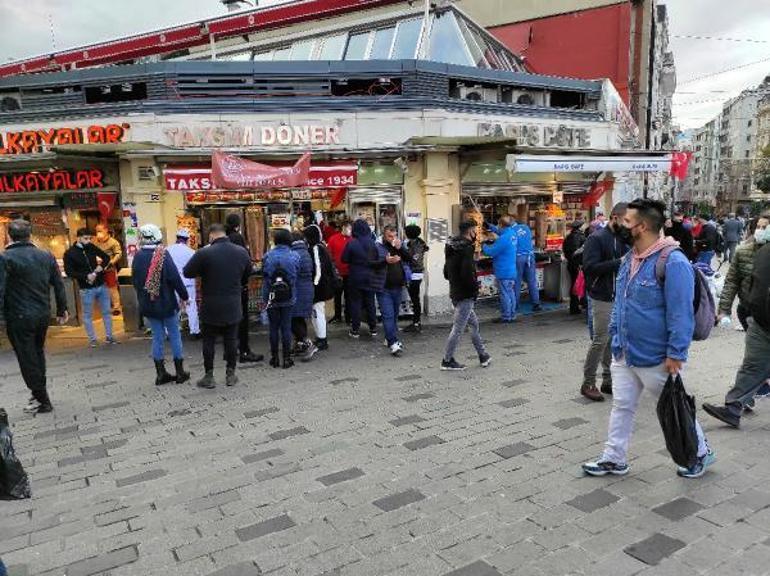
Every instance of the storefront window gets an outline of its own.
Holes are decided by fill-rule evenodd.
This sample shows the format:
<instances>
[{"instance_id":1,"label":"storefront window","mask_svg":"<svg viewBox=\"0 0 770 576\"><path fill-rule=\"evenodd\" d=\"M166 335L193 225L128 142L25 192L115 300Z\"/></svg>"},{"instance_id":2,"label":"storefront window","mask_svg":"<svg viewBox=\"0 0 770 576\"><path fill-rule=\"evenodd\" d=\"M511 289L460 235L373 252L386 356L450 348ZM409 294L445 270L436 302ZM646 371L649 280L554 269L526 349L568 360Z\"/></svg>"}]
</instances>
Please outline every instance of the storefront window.
<instances>
[{"instance_id":1,"label":"storefront window","mask_svg":"<svg viewBox=\"0 0 770 576\"><path fill-rule=\"evenodd\" d=\"M456 18L452 12L445 12L434 17L430 40L429 59L438 62L460 65L470 66L474 64L462 38Z\"/></svg>"},{"instance_id":2,"label":"storefront window","mask_svg":"<svg viewBox=\"0 0 770 576\"><path fill-rule=\"evenodd\" d=\"M393 47L392 59L412 59L416 57L416 52L422 27L423 19L418 18L400 22L397 28L395 41Z\"/></svg>"},{"instance_id":3,"label":"storefront window","mask_svg":"<svg viewBox=\"0 0 770 576\"><path fill-rule=\"evenodd\" d=\"M291 49L289 60L310 60L315 44L315 40L296 42Z\"/></svg>"},{"instance_id":4,"label":"storefront window","mask_svg":"<svg viewBox=\"0 0 770 576\"><path fill-rule=\"evenodd\" d=\"M366 52L368 45L370 33L368 31L367 33L351 35L350 37L345 55L345 60L364 60L366 57Z\"/></svg>"},{"instance_id":5,"label":"storefront window","mask_svg":"<svg viewBox=\"0 0 770 576\"><path fill-rule=\"evenodd\" d=\"M390 52L394 34L396 28L389 28L377 30L374 35L374 39L369 59L381 60L388 59Z\"/></svg>"},{"instance_id":6,"label":"storefront window","mask_svg":"<svg viewBox=\"0 0 770 576\"><path fill-rule=\"evenodd\" d=\"M347 37L347 34L339 34L341 35L331 36L324 39L320 50L319 57L320 60L337 60L341 59Z\"/></svg>"}]
</instances>

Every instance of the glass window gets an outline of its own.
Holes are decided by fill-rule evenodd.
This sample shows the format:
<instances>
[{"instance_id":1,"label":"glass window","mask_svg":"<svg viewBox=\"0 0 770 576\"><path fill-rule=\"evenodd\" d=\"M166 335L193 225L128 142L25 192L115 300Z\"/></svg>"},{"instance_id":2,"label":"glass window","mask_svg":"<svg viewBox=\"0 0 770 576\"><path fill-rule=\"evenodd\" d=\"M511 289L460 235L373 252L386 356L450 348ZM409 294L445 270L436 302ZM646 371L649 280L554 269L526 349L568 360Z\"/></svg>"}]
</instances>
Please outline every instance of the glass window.
<instances>
[{"instance_id":1,"label":"glass window","mask_svg":"<svg viewBox=\"0 0 770 576\"><path fill-rule=\"evenodd\" d=\"M318 59L323 60L340 60L342 57L342 53L345 47L347 36L347 34L339 34L341 35L331 36L324 39L319 54Z\"/></svg>"},{"instance_id":2,"label":"glass window","mask_svg":"<svg viewBox=\"0 0 770 576\"><path fill-rule=\"evenodd\" d=\"M315 40L310 40L300 41L293 44L290 54L289 59L298 61L305 60L310 60L312 55L315 44Z\"/></svg>"},{"instance_id":3,"label":"glass window","mask_svg":"<svg viewBox=\"0 0 770 576\"><path fill-rule=\"evenodd\" d=\"M250 61L252 58L251 52L240 52L242 53L230 54L221 56L219 59L227 61Z\"/></svg>"},{"instance_id":4,"label":"glass window","mask_svg":"<svg viewBox=\"0 0 770 576\"><path fill-rule=\"evenodd\" d=\"M273 60L282 61L289 60L290 55L291 51L291 47L286 47L284 48L276 49L273 53Z\"/></svg>"},{"instance_id":5,"label":"glass window","mask_svg":"<svg viewBox=\"0 0 770 576\"><path fill-rule=\"evenodd\" d=\"M371 54L369 55L369 59L383 60L389 58L392 43L395 31L394 27L381 29L375 31Z\"/></svg>"},{"instance_id":6,"label":"glass window","mask_svg":"<svg viewBox=\"0 0 770 576\"><path fill-rule=\"evenodd\" d=\"M364 60L366 57L366 51L368 44L370 32L366 32L366 33L351 35L349 39L344 60Z\"/></svg>"},{"instance_id":7,"label":"glass window","mask_svg":"<svg viewBox=\"0 0 770 576\"><path fill-rule=\"evenodd\" d=\"M468 26L464 20L460 19L458 22L463 37L469 49L476 66L482 68L489 68L490 66L485 57L484 50L486 44L482 42L478 42L476 37L471 33Z\"/></svg>"},{"instance_id":8,"label":"glass window","mask_svg":"<svg viewBox=\"0 0 770 576\"><path fill-rule=\"evenodd\" d=\"M399 23L397 28L395 41L391 58L396 60L403 59L415 59L417 48L419 42L423 19L418 17L417 19L406 20Z\"/></svg>"},{"instance_id":9,"label":"glass window","mask_svg":"<svg viewBox=\"0 0 770 576\"><path fill-rule=\"evenodd\" d=\"M461 35L455 16L452 12L445 12L434 16L430 39L429 59L438 62L460 65L472 66L473 63Z\"/></svg>"},{"instance_id":10,"label":"glass window","mask_svg":"<svg viewBox=\"0 0 770 576\"><path fill-rule=\"evenodd\" d=\"M263 52L257 53L255 54L253 60L256 61L268 61L273 59L273 51L265 51L267 52Z\"/></svg>"}]
</instances>

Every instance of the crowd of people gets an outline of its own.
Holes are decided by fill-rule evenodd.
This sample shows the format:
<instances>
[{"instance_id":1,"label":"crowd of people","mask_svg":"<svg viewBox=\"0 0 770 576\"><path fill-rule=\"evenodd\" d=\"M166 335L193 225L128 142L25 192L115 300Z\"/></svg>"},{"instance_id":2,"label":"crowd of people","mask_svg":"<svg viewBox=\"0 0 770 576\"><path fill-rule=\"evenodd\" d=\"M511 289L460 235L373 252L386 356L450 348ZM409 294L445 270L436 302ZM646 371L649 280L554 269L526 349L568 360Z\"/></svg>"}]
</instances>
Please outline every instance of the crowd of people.
<instances>
[{"instance_id":1,"label":"crowd of people","mask_svg":"<svg viewBox=\"0 0 770 576\"><path fill-rule=\"evenodd\" d=\"M606 449L598 460L582 465L586 475L627 474L627 452L640 394L645 389L659 397L669 377L684 372L691 344L704 317L700 277L711 267L718 252L731 262L720 300L708 320L709 326L732 315L734 301L738 297L737 317L747 333L744 362L722 406L703 404L705 412L736 428L744 411L753 408L755 396L770 393L770 214L746 223L732 216L719 228L704 215L694 223L678 212L667 219L664 203L646 199L615 205L608 218L599 218L588 226L576 221L565 241L564 253L574 284L582 277L586 294L575 293L570 303L571 314L590 309L591 341L586 357L580 393L594 402L613 397ZM379 239L364 219L332 225L321 222L299 230L276 229L272 235L272 247L262 259L262 297L269 326L269 366L287 369L328 349L326 304L334 301L331 323L347 322L349 339L360 339L362 322L371 338L378 337L378 307L386 347L394 358L405 352L398 321L405 289L412 303L411 333L421 331L421 287L428 248L418 226L407 226L403 240L394 226L385 226ZM224 339L225 386L238 384L237 363L263 361L249 346L248 283L256 269L240 232L240 218L231 215L224 224L210 225L207 245L195 251L188 246L189 230L177 230L175 244L165 246L160 228L148 223L139 228L141 247L132 262L132 278L141 314L151 326L156 385L187 382L192 377L185 369L179 313L185 312L192 337L201 337L204 371L196 386L209 390L217 386L214 369L216 337ZM460 222L459 234L446 242L444 272L454 310L453 323L440 365L441 370L459 371L467 368L454 358L461 337L468 330L482 368L490 365L491 357L484 345L475 308L479 292L477 269L478 248L492 259L500 295L500 324L515 322L520 307L522 282L526 280L534 310L540 310L530 227L505 214L496 225L485 223L481 232L475 221ZM55 259L30 243L31 224L18 219L8 226L12 242L0 256L0 309L24 379L32 394L27 411L44 414L54 409L46 388L44 345L51 313L49 292L53 288L59 323L66 323L69 316L62 279ZM106 242L105 231L82 229L64 257L65 273L77 282L87 336L92 347L98 345L92 318L94 304L99 303L107 343L116 343L112 330L113 305L108 278L119 262L120 250ZM698 451L692 465L678 468L680 477L699 478L716 458L697 421ZM165 367L165 347L168 340L175 369L171 374ZM746 226L751 234L741 244ZM596 385L601 364L601 386Z\"/></svg>"}]
</instances>

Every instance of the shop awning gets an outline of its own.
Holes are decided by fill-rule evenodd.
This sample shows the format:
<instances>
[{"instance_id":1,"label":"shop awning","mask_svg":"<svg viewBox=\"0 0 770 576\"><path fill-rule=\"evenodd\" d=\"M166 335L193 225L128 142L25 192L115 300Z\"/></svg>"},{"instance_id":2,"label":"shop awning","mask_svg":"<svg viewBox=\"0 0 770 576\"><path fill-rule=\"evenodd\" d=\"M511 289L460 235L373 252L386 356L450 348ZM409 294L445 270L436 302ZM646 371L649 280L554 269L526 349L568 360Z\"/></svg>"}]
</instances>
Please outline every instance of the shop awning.
<instances>
[{"instance_id":1,"label":"shop awning","mask_svg":"<svg viewBox=\"0 0 770 576\"><path fill-rule=\"evenodd\" d=\"M659 155L630 155L624 154L603 156L583 155L542 155L510 154L506 156L506 168L509 172L530 173L590 172L670 172L672 160L670 153Z\"/></svg>"}]
</instances>

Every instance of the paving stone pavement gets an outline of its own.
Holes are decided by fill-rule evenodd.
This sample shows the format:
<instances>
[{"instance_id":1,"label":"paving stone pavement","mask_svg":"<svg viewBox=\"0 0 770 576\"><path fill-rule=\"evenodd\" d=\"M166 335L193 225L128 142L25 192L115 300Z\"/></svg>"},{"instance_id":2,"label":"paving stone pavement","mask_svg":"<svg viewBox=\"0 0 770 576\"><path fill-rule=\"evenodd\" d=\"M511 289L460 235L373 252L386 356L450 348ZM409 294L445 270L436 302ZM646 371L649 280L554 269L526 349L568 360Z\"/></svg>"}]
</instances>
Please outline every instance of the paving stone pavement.
<instances>
[{"instance_id":1,"label":"paving stone pavement","mask_svg":"<svg viewBox=\"0 0 770 576\"><path fill-rule=\"evenodd\" d=\"M365 575L466 576L770 574L770 401L761 401L739 430L727 429L703 414L702 421L719 460L701 480L681 480L666 453L651 398L643 396L631 449L631 472L626 478L586 478L578 466L601 453L611 403L584 403L578 393L582 362L588 343L585 325L561 312L526 319L513 327L483 324L482 331L494 359L491 368L480 369L469 340L464 340L457 359L470 365L462 374L437 370L447 327L433 325L417 336L405 335L405 356L391 359L380 340L331 338L329 351L286 372L261 365L239 369L240 385L206 392L188 384L154 388L148 340L134 340L117 347L55 351L50 354L51 393L57 410L51 415L27 416L21 410L27 397L13 356L0 352L0 401L10 412L17 450L31 477L34 497L28 501L0 502L0 555L14 575L208 576ZM684 382L699 401L720 401L741 361L743 334L719 329L709 341L695 344ZM189 342L185 347L194 376L201 372L199 343ZM264 339L255 337L256 348L264 350Z\"/></svg>"}]
</instances>

